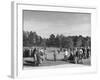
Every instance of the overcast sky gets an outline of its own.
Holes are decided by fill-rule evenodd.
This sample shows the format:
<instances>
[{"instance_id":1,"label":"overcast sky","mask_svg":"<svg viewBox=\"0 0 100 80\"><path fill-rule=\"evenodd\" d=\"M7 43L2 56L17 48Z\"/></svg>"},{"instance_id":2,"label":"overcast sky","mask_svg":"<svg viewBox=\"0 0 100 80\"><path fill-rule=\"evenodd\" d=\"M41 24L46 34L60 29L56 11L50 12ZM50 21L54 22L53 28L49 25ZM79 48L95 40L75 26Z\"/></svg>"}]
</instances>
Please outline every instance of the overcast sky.
<instances>
[{"instance_id":1,"label":"overcast sky","mask_svg":"<svg viewBox=\"0 0 100 80\"><path fill-rule=\"evenodd\" d=\"M88 13L76 13L62 12L42 11L37 11L25 10L23 11L24 27L24 31L34 31L39 35L43 37L48 38L51 33L52 35L52 33L56 35L57 34L62 34L66 36L82 35L83 36L91 36L91 15Z\"/></svg>"}]
</instances>

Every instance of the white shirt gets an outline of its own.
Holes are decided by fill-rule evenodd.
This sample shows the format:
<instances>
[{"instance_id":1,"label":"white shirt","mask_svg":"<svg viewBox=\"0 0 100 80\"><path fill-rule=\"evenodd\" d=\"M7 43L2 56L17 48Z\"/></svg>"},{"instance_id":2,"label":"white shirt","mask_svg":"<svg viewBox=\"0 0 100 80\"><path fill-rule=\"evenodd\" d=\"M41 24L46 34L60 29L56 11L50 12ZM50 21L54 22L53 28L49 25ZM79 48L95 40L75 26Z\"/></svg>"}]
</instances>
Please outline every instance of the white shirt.
<instances>
[{"instance_id":1,"label":"white shirt","mask_svg":"<svg viewBox=\"0 0 100 80\"><path fill-rule=\"evenodd\" d=\"M68 55L69 54L67 50L65 51L65 55Z\"/></svg>"}]
</instances>

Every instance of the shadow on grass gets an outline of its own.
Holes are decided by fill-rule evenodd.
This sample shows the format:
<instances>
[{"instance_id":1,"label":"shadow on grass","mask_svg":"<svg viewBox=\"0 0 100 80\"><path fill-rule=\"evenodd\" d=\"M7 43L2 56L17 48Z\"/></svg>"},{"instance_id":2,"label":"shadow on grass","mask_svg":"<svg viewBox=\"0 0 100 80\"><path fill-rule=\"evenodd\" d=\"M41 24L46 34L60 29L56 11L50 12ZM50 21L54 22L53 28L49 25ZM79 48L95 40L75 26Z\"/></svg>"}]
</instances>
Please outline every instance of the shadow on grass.
<instances>
[{"instance_id":1,"label":"shadow on grass","mask_svg":"<svg viewBox=\"0 0 100 80\"><path fill-rule=\"evenodd\" d=\"M49 66L61 64L66 64L61 62L66 62L62 59L54 61L53 59L46 59L46 64L45 62L42 64L38 64L40 65L35 64L35 62L26 60L24 61L23 66L27 66L28 67L29 66L30 67L43 66Z\"/></svg>"},{"instance_id":2,"label":"shadow on grass","mask_svg":"<svg viewBox=\"0 0 100 80\"><path fill-rule=\"evenodd\" d=\"M24 61L26 62L22 65L27 66L32 66L30 67L39 66L34 63L36 62L28 61Z\"/></svg>"},{"instance_id":3,"label":"shadow on grass","mask_svg":"<svg viewBox=\"0 0 100 80\"><path fill-rule=\"evenodd\" d=\"M63 59L56 59L57 62L58 61L66 61ZM51 59L46 59L46 61L56 61L52 59Z\"/></svg>"}]
</instances>

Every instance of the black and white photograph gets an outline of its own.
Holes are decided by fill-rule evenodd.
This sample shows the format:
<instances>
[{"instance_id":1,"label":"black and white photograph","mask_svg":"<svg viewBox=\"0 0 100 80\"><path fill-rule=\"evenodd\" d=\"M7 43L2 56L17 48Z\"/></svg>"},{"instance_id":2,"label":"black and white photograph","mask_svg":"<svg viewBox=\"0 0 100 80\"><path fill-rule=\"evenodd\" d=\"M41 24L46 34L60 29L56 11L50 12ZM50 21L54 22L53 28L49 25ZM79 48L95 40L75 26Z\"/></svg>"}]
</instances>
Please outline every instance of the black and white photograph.
<instances>
[{"instance_id":1,"label":"black and white photograph","mask_svg":"<svg viewBox=\"0 0 100 80\"><path fill-rule=\"evenodd\" d=\"M86 13L68 12L50 11L29 10L28 10L23 10L23 66L24 68L35 67L42 67L47 66L45 67L54 66L59 66L63 65L67 67L68 66L91 66L91 15L90 13Z\"/></svg>"}]
</instances>

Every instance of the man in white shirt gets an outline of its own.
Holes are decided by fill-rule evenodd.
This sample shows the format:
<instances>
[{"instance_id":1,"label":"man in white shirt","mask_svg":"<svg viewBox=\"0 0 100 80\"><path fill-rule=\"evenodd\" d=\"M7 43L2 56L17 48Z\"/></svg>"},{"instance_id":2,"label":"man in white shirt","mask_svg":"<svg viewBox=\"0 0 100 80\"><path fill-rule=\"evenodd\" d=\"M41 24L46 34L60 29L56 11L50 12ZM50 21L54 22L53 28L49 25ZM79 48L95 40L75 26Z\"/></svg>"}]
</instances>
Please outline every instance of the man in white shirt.
<instances>
[{"instance_id":1,"label":"man in white shirt","mask_svg":"<svg viewBox=\"0 0 100 80\"><path fill-rule=\"evenodd\" d=\"M64 55L64 60L66 60L67 62L69 55L70 57L68 50L66 48Z\"/></svg>"}]
</instances>

